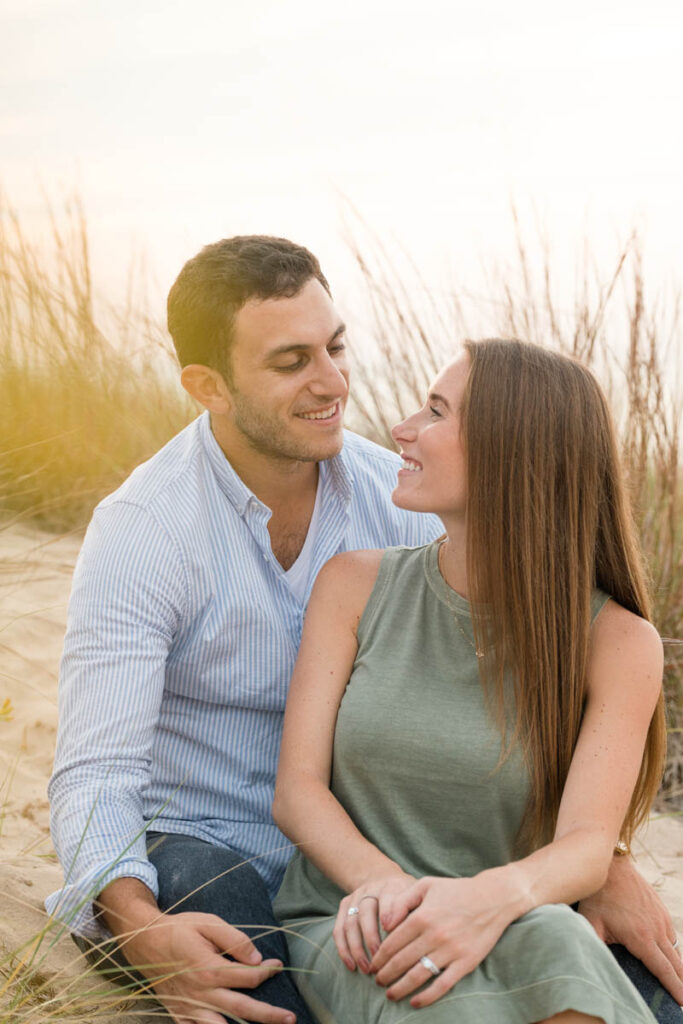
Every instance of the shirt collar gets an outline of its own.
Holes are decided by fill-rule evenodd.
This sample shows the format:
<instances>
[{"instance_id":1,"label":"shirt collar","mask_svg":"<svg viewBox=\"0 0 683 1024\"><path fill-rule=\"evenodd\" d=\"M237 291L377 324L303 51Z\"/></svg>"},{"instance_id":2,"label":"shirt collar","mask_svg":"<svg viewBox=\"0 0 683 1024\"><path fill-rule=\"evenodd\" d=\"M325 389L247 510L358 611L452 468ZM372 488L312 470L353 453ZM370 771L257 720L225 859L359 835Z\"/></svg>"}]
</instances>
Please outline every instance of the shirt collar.
<instances>
[{"instance_id":1,"label":"shirt collar","mask_svg":"<svg viewBox=\"0 0 683 1024\"><path fill-rule=\"evenodd\" d=\"M205 411L200 417L199 430L202 443L208 457L211 468L221 490L235 508L240 516L244 515L250 503L255 503L263 505L241 479L233 468L212 432L209 412Z\"/></svg>"},{"instance_id":2,"label":"shirt collar","mask_svg":"<svg viewBox=\"0 0 683 1024\"><path fill-rule=\"evenodd\" d=\"M323 484L330 482L333 488L340 496L344 504L348 504L351 500L354 481L351 469L348 451L344 446L341 452L332 458L319 463L321 476Z\"/></svg>"},{"instance_id":3,"label":"shirt collar","mask_svg":"<svg viewBox=\"0 0 683 1024\"><path fill-rule=\"evenodd\" d=\"M215 438L211 429L209 412L205 411L199 418L199 427L200 437L219 487L240 515L243 517L249 505L254 503L267 508L246 485L235 471ZM332 458L319 463L322 485L326 488L329 483L340 496L345 504L351 501L353 486L353 477L350 470L348 453L343 449L340 453Z\"/></svg>"}]
</instances>

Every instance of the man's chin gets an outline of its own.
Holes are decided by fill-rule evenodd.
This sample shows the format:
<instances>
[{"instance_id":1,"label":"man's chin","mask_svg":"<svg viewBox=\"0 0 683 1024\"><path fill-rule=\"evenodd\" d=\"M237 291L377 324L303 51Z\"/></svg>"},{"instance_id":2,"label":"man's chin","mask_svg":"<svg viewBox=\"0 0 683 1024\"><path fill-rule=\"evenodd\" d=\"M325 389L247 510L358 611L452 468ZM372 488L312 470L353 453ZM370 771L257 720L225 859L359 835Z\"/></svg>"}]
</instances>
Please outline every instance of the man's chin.
<instances>
[{"instance_id":1,"label":"man's chin","mask_svg":"<svg viewBox=\"0 0 683 1024\"><path fill-rule=\"evenodd\" d=\"M340 425L338 429L318 438L311 439L309 443L301 448L307 450L307 454L303 457L310 461L323 461L332 458L340 453L342 449L344 440L343 428Z\"/></svg>"},{"instance_id":2,"label":"man's chin","mask_svg":"<svg viewBox=\"0 0 683 1024\"><path fill-rule=\"evenodd\" d=\"M343 434L337 439L329 439L325 445L316 446L316 454L311 456L311 459L315 461L326 461L340 454L343 446Z\"/></svg>"}]
</instances>

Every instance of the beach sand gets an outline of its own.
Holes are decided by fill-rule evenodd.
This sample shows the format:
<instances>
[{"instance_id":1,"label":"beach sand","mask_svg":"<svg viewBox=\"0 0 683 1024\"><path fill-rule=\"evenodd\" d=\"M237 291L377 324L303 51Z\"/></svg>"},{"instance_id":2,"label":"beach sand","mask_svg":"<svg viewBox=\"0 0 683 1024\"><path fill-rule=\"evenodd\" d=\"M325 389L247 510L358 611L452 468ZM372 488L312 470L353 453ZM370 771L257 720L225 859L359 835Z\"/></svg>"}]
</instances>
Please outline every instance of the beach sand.
<instances>
[{"instance_id":1,"label":"beach sand","mask_svg":"<svg viewBox=\"0 0 683 1024\"><path fill-rule=\"evenodd\" d=\"M62 876L51 844L46 790L52 764L57 726L57 679L71 577L82 538L80 533L57 538L15 525L0 531L0 708L7 697L12 705L12 721L0 720L0 888L3 897L0 924L0 962L11 951L21 951L17 959L30 955L31 941L47 923L42 900L60 885ZM667 903L679 932L683 935L683 823L675 817L655 816L634 846L639 868ZM70 938L63 936L48 949L46 942L36 956L41 961L37 981L32 982L33 996L20 1020L45 1020L49 1009L78 989L78 980L85 966ZM91 1014L77 1017L83 1021L120 1021L120 1013L109 1001L116 998L115 988L105 985ZM130 1019L139 1022L151 1019L140 1010ZM76 1020L75 1014L64 1013L59 1019ZM20 969L13 986L26 974Z\"/></svg>"}]
</instances>

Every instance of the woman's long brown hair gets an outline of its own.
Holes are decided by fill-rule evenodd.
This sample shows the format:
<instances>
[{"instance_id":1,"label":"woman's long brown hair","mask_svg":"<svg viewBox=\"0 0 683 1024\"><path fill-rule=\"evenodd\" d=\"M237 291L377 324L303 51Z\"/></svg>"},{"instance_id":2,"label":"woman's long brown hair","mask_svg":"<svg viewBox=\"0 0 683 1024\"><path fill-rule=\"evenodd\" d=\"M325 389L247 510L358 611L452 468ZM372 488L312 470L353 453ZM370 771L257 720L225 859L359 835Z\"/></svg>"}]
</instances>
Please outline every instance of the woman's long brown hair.
<instances>
[{"instance_id":1,"label":"woman's long brown hair","mask_svg":"<svg viewBox=\"0 0 683 1024\"><path fill-rule=\"evenodd\" d=\"M517 340L489 339L465 344L471 363L461 414L468 469L468 569L476 642L492 653L482 660L482 678L496 710L504 738L503 759L519 741L530 774L530 797L518 844L523 851L550 840L580 727L584 704L593 588L598 587L626 608L649 621L651 610L641 555L621 467L615 432L605 398L591 371L569 357ZM627 843L648 812L661 780L666 742L664 704L661 696L649 729L638 780L620 835ZM506 718L506 677L513 680L516 710L512 730Z\"/></svg>"}]
</instances>

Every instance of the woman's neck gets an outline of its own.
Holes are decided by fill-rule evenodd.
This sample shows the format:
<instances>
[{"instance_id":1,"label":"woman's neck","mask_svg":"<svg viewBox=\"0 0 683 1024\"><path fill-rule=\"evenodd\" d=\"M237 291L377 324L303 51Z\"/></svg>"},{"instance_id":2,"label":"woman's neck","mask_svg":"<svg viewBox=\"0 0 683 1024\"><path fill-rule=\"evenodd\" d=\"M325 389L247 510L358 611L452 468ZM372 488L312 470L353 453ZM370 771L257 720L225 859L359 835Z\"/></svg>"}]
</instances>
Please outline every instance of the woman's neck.
<instances>
[{"instance_id":1,"label":"woman's neck","mask_svg":"<svg viewBox=\"0 0 683 1024\"><path fill-rule=\"evenodd\" d=\"M439 568L446 583L455 591L464 598L469 599L469 591L467 573L466 538L466 530L465 525L459 522L455 524L446 524L447 536L446 540L442 542L439 554Z\"/></svg>"}]
</instances>

